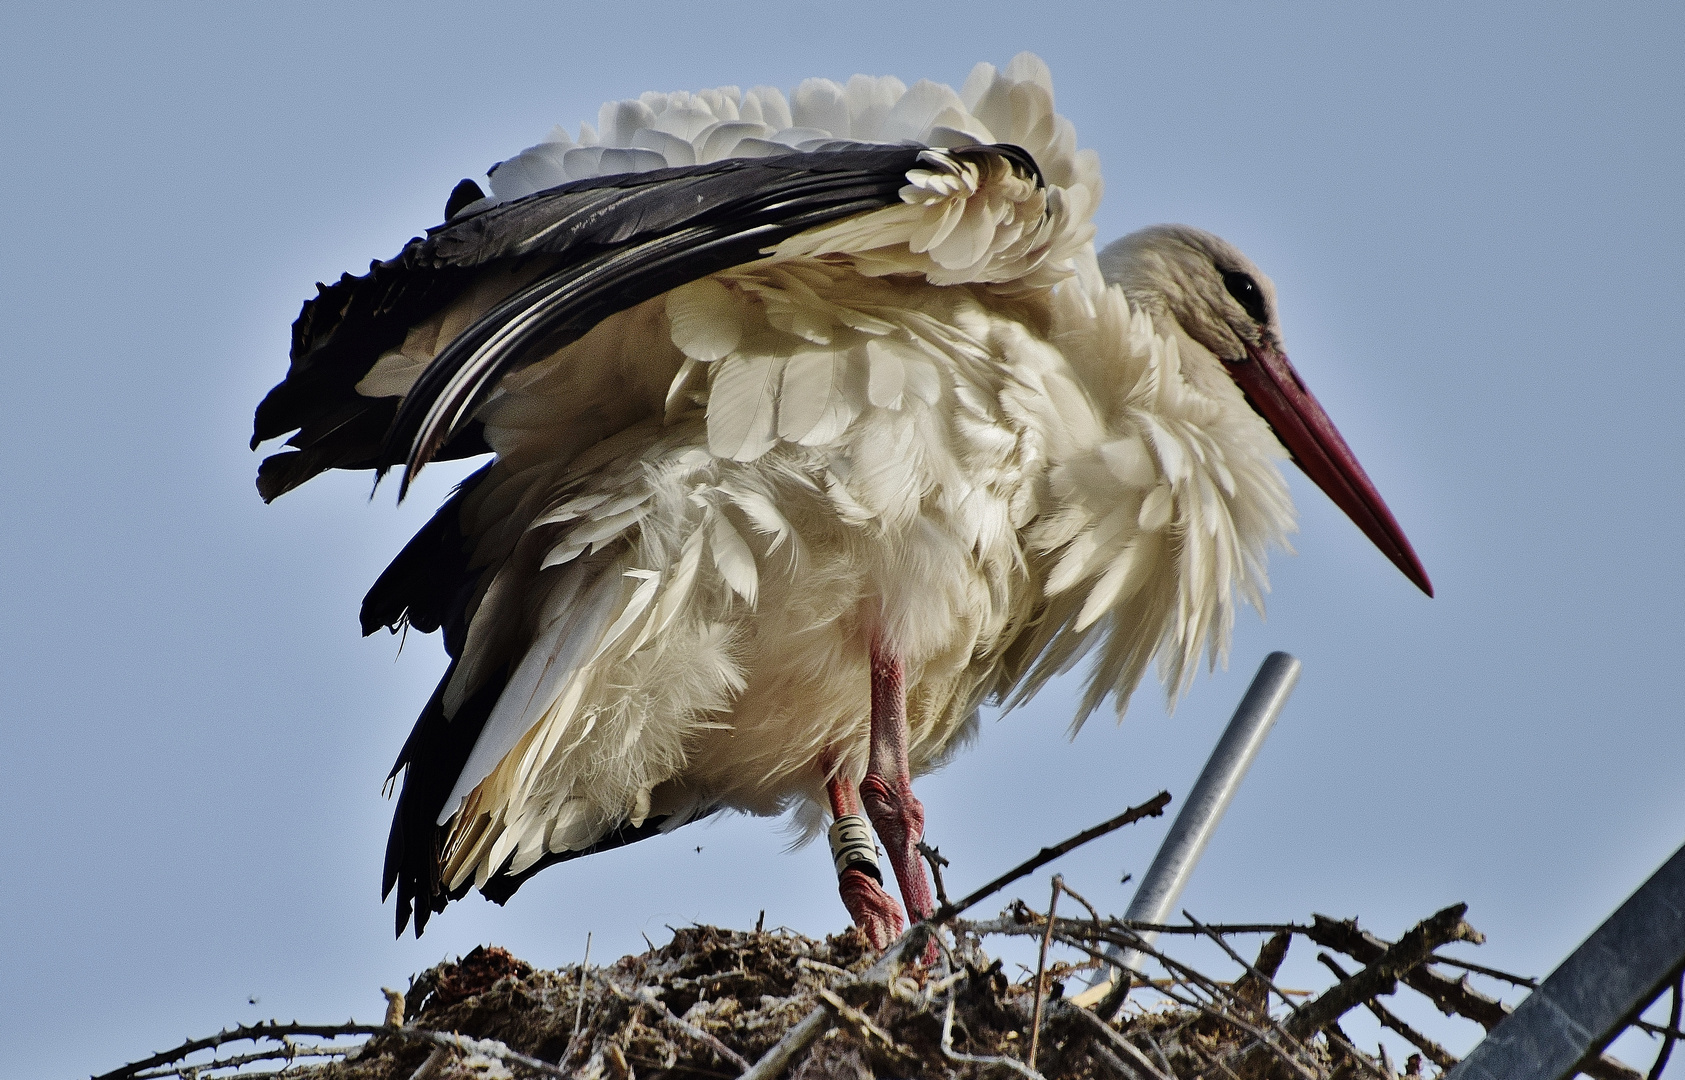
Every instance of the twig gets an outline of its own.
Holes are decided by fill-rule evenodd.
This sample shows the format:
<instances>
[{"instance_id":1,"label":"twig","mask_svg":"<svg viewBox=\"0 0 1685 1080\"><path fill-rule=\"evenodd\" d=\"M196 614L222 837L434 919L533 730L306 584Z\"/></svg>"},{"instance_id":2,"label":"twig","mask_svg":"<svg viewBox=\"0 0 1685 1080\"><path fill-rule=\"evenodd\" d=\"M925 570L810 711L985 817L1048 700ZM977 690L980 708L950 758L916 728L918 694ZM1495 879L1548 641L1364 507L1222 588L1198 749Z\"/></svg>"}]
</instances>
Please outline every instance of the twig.
<instances>
[{"instance_id":1,"label":"twig","mask_svg":"<svg viewBox=\"0 0 1685 1080\"><path fill-rule=\"evenodd\" d=\"M1339 1027L1338 1021L1331 1023L1324 1033L1331 1045L1337 1045L1345 1053L1369 1072L1382 1080L1396 1080L1396 1076L1387 1075L1366 1055L1360 1052Z\"/></svg>"},{"instance_id":2,"label":"twig","mask_svg":"<svg viewBox=\"0 0 1685 1080\"><path fill-rule=\"evenodd\" d=\"M751 1067L751 1063L712 1034L680 1017L663 1001L656 994L653 988L645 986L637 989L633 995L636 1000L651 1007L667 1022L712 1050L724 1060L745 1071Z\"/></svg>"},{"instance_id":3,"label":"twig","mask_svg":"<svg viewBox=\"0 0 1685 1080\"><path fill-rule=\"evenodd\" d=\"M1505 972L1501 970L1483 966L1470 962L1436 955L1429 958L1428 963L1445 965L1483 975L1521 987L1537 990L1540 984L1538 980Z\"/></svg>"},{"instance_id":4,"label":"twig","mask_svg":"<svg viewBox=\"0 0 1685 1080\"><path fill-rule=\"evenodd\" d=\"M1631 1025L1652 1035L1665 1036L1670 1034L1677 1040L1685 1039L1685 1031L1676 1026L1672 1027L1661 1024L1657 1024L1639 1019L1635 1019Z\"/></svg>"},{"instance_id":5,"label":"twig","mask_svg":"<svg viewBox=\"0 0 1685 1080\"><path fill-rule=\"evenodd\" d=\"M764 1053L738 1080L769 1080L780 1075L794 1057L831 1027L838 1015L827 1002L816 1007L786 1033L780 1041ZM848 985L866 984L888 986L893 980L904 957L923 950L928 935L935 933L928 923L921 922L910 927L884 951L881 957L865 972L849 981Z\"/></svg>"},{"instance_id":6,"label":"twig","mask_svg":"<svg viewBox=\"0 0 1685 1080\"><path fill-rule=\"evenodd\" d=\"M1181 996L1166 988L1155 988L1164 996L1186 1007L1231 1024L1255 1038L1255 1043L1270 1051L1307 1080L1316 1080L1315 1076L1296 1058L1270 1039L1266 1033L1229 1013L1210 1006L1198 1000ZM1230 996L1218 984L1191 968L1159 952L1149 944L1141 943L1137 947L1173 971L1181 971L1188 976L1187 985L1198 987L1211 997L1214 1003L1227 1007ZM1101 959L1106 958L1100 951L1077 940L1060 935L1062 943ZM1302 1044L1266 1015L1268 1021L1295 1049L1304 1050ZM1003 933L1026 933L1028 928L997 931ZM1225 1062L1215 1061L1216 1065L1228 1071Z\"/></svg>"},{"instance_id":7,"label":"twig","mask_svg":"<svg viewBox=\"0 0 1685 1080\"><path fill-rule=\"evenodd\" d=\"M1351 1008L1380 994L1390 993L1400 977L1418 966L1440 946L1454 940L1483 941L1481 935L1462 919L1467 905L1457 903L1420 922L1355 976L1338 984L1299 1010L1288 1020L1287 1029L1298 1037L1308 1037L1337 1019Z\"/></svg>"},{"instance_id":8,"label":"twig","mask_svg":"<svg viewBox=\"0 0 1685 1080\"><path fill-rule=\"evenodd\" d=\"M1173 1075L1174 1071L1165 1052L1156 1038L1149 1032L1143 1031L1141 1035L1153 1049L1163 1067L1163 1071L1168 1075Z\"/></svg>"},{"instance_id":9,"label":"twig","mask_svg":"<svg viewBox=\"0 0 1685 1080\"><path fill-rule=\"evenodd\" d=\"M950 861L941 855L938 848L927 844L921 838L917 843L917 849L929 866L932 875L935 893L940 906L946 906L948 902L941 870L950 865Z\"/></svg>"},{"instance_id":10,"label":"twig","mask_svg":"<svg viewBox=\"0 0 1685 1080\"><path fill-rule=\"evenodd\" d=\"M1685 972L1672 988L1672 999L1670 1019L1668 1025L1669 1030L1648 1075L1647 1080L1660 1080L1675 1045L1682 1018L1682 1008L1685 1008Z\"/></svg>"},{"instance_id":11,"label":"twig","mask_svg":"<svg viewBox=\"0 0 1685 1080\"><path fill-rule=\"evenodd\" d=\"M781 1075L794 1057L830 1028L836 1017L828 1007L821 1006L815 1009L790 1029L777 1044L767 1050L738 1080L770 1080Z\"/></svg>"},{"instance_id":12,"label":"twig","mask_svg":"<svg viewBox=\"0 0 1685 1080\"><path fill-rule=\"evenodd\" d=\"M511 1062L542 1074L567 1080L572 1074L556 1065L515 1051L500 1041L492 1039L476 1039L454 1033L447 1033L407 1027L396 1029L382 1029L386 1032L431 1042L440 1047L497 1058L506 1062Z\"/></svg>"},{"instance_id":13,"label":"twig","mask_svg":"<svg viewBox=\"0 0 1685 1080\"><path fill-rule=\"evenodd\" d=\"M956 1062L1008 1068L1029 1080L1047 1080L1041 1074L1008 1056L995 1056L973 1055L957 1051L952 1047L952 1027L954 1015L954 1001L950 995L945 1011L940 1047L945 1058Z\"/></svg>"},{"instance_id":14,"label":"twig","mask_svg":"<svg viewBox=\"0 0 1685 1080\"><path fill-rule=\"evenodd\" d=\"M1046 987L1045 982L1046 961L1049 944L1054 930L1057 903L1063 882L1062 875L1054 875L1052 879L1050 903L1046 927L1041 940L1037 964L1030 1046L1026 1063L1033 1071L1036 1066Z\"/></svg>"},{"instance_id":15,"label":"twig","mask_svg":"<svg viewBox=\"0 0 1685 1080\"><path fill-rule=\"evenodd\" d=\"M1475 1021L1489 1032L1512 1011L1511 1007L1476 990L1465 979L1454 979L1425 965L1402 974L1402 981L1425 996L1444 1013L1459 1015ZM1361 963L1371 964L1388 949L1388 943L1359 928L1354 920L1336 920L1315 914L1312 926L1302 932L1315 943L1347 955ZM1581 1071L1597 1080L1641 1080L1643 1074L1605 1053L1600 1057L1580 1063Z\"/></svg>"},{"instance_id":16,"label":"twig","mask_svg":"<svg viewBox=\"0 0 1685 1080\"><path fill-rule=\"evenodd\" d=\"M1119 967L1114 970L1110 987L1094 1006L1094 1013L1103 1020L1109 1021L1115 1017L1122 1008L1135 983L1135 973L1125 968Z\"/></svg>"},{"instance_id":17,"label":"twig","mask_svg":"<svg viewBox=\"0 0 1685 1080\"><path fill-rule=\"evenodd\" d=\"M1444 1047L1398 1018L1375 999L1371 998L1363 1003L1382 1025L1398 1033L1410 1042L1442 1070L1448 1070L1460 1060L1448 1052ZM1342 982L1351 977L1328 953L1319 953L1317 959L1334 973Z\"/></svg>"},{"instance_id":18,"label":"twig","mask_svg":"<svg viewBox=\"0 0 1685 1080\"><path fill-rule=\"evenodd\" d=\"M1202 924L1184 908L1183 915L1191 925L1202 929L1232 959L1269 992L1274 992L1296 1015L1301 1007L1276 985L1272 978L1244 958L1229 945L1223 937ZM1271 1029L1281 1035L1296 1052L1310 1056L1308 1050L1298 1038L1275 1020L1269 1011L1266 996L1265 1007L1259 1012ZM1268 1039L1259 1039L1265 1046L1269 1045ZM1246 1051L1242 1051L1239 1056L1243 1059ZM1236 994L1237 1002L1244 1004Z\"/></svg>"},{"instance_id":19,"label":"twig","mask_svg":"<svg viewBox=\"0 0 1685 1080\"><path fill-rule=\"evenodd\" d=\"M387 1033L392 1030L383 1026L350 1024L338 1025L282 1024L267 1022L225 1029L212 1036L187 1041L172 1050L162 1052L92 1078L92 1080L131 1080L141 1071L177 1062L194 1053L209 1049L215 1049L229 1042L268 1040L279 1042L286 1036L299 1035L326 1038Z\"/></svg>"},{"instance_id":20,"label":"twig","mask_svg":"<svg viewBox=\"0 0 1685 1080\"><path fill-rule=\"evenodd\" d=\"M1272 978L1266 975L1232 948L1221 935L1202 924L1184 909L1183 914L1191 925L1201 930L1250 975L1261 983L1266 989L1275 993L1295 1013L1302 1008L1276 986Z\"/></svg>"},{"instance_id":21,"label":"twig","mask_svg":"<svg viewBox=\"0 0 1685 1080\"><path fill-rule=\"evenodd\" d=\"M1060 1014L1076 1016L1093 1031L1103 1036L1113 1050L1124 1055L1126 1064L1146 1075L1149 1080L1174 1080L1156 1066L1146 1054L1112 1028L1103 1020L1088 1010L1065 1002Z\"/></svg>"},{"instance_id":22,"label":"twig","mask_svg":"<svg viewBox=\"0 0 1685 1080\"><path fill-rule=\"evenodd\" d=\"M958 902L941 905L928 921L937 924L944 923L996 892L1074 849L1124 826L1147 817L1159 817L1172 799L1168 791L1163 791L1147 802L1132 808L1117 817L1084 831L1052 847L1045 847L1035 856L968 895Z\"/></svg>"},{"instance_id":23,"label":"twig","mask_svg":"<svg viewBox=\"0 0 1685 1080\"><path fill-rule=\"evenodd\" d=\"M1144 1074L1121 1058L1107 1045L1097 1044L1090 1047L1089 1052L1114 1074L1120 1076L1125 1080L1152 1080L1153 1074Z\"/></svg>"},{"instance_id":24,"label":"twig","mask_svg":"<svg viewBox=\"0 0 1685 1080\"><path fill-rule=\"evenodd\" d=\"M578 1004L576 1010L576 1018L570 1042L578 1037L583 1017L583 1013L589 957L592 941L592 932L588 932L584 954L580 967Z\"/></svg>"},{"instance_id":25,"label":"twig","mask_svg":"<svg viewBox=\"0 0 1685 1080\"><path fill-rule=\"evenodd\" d=\"M1264 1012L1269 1011L1269 995L1272 989L1279 995L1287 996L1297 993L1303 996L1315 996L1307 991L1293 991L1281 989L1272 982L1279 971L1293 940L1293 935L1286 933L1278 933L1265 940L1251 966L1258 974L1247 974L1236 980L1233 987L1236 997L1246 1005ZM1259 979L1269 980L1269 986Z\"/></svg>"},{"instance_id":26,"label":"twig","mask_svg":"<svg viewBox=\"0 0 1685 1080\"><path fill-rule=\"evenodd\" d=\"M1101 925L1103 921L1094 906L1080 894L1070 888L1068 884L1062 884L1061 888L1064 894L1068 895L1079 902L1089 912L1092 922L1097 926Z\"/></svg>"},{"instance_id":27,"label":"twig","mask_svg":"<svg viewBox=\"0 0 1685 1080\"><path fill-rule=\"evenodd\" d=\"M1267 1050L1307 1080L1317 1080L1316 1074L1283 1047L1269 1037L1268 1033L1227 1012L1221 1011L1196 1000L1166 992L1165 996L1185 1006L1193 1008L1212 1018L1233 1025L1252 1037L1257 1046ZM1233 1075L1224 1061L1207 1058L1213 1063ZM1295 1041L1291 1045L1303 1048L1301 1044Z\"/></svg>"},{"instance_id":28,"label":"twig","mask_svg":"<svg viewBox=\"0 0 1685 1080\"><path fill-rule=\"evenodd\" d=\"M136 1080L146 1080L179 1075L186 1069L197 1069L202 1071L235 1068L248 1064L262 1061L285 1060L289 1062L299 1058L321 1058L346 1056L361 1048L365 1044L301 1046L287 1041L277 1049L266 1051L258 1051L191 1065L176 1064L174 1068L161 1066L155 1071L146 1071L135 1074Z\"/></svg>"},{"instance_id":29,"label":"twig","mask_svg":"<svg viewBox=\"0 0 1685 1080\"><path fill-rule=\"evenodd\" d=\"M1282 932L1294 933L1308 936L1312 927L1291 923L1208 924L1203 928L1180 924L1164 924L1130 920L1114 919L1108 921L1108 925L1122 928L1138 933L1201 935L1210 930L1220 934L1272 934Z\"/></svg>"},{"instance_id":30,"label":"twig","mask_svg":"<svg viewBox=\"0 0 1685 1080\"><path fill-rule=\"evenodd\" d=\"M822 1001L842 1020L855 1030L865 1042L877 1041L882 1044L893 1058L897 1059L896 1065L903 1068L917 1062L916 1053L898 1044L890 1034L875 1024L861 1011L850 1006L833 991L822 987L818 993Z\"/></svg>"},{"instance_id":31,"label":"twig","mask_svg":"<svg viewBox=\"0 0 1685 1080\"><path fill-rule=\"evenodd\" d=\"M798 968L819 972L829 973L832 977L851 978L851 974L842 968L804 956L797 958L796 964ZM742 968L734 969L734 973L742 973Z\"/></svg>"},{"instance_id":32,"label":"twig","mask_svg":"<svg viewBox=\"0 0 1685 1080\"><path fill-rule=\"evenodd\" d=\"M283 1049L265 1056L270 1059L298 1056L306 1049L293 1046L285 1040L292 1035L332 1038L354 1035L388 1036L430 1043L436 1047L495 1058L550 1076L567 1079L571 1074L551 1063L517 1052L498 1040L474 1038L417 1027L395 1027L354 1024L331 1025L279 1024L271 1022L226 1029L214 1036L188 1042L173 1050L101 1075L93 1080L137 1080L140 1072L180 1061L191 1054L233 1042L265 1039L283 1043ZM223 1068L231 1062L212 1062L176 1069L177 1076L190 1069L200 1071ZM347 1054L367 1043L342 1048ZM332 1048L314 1047L318 1053ZM329 1056L319 1053L310 1056Z\"/></svg>"},{"instance_id":33,"label":"twig","mask_svg":"<svg viewBox=\"0 0 1685 1080\"><path fill-rule=\"evenodd\" d=\"M450 1053L444 1046L435 1046L426 1059L410 1075L409 1080L432 1080L442 1072L450 1057Z\"/></svg>"}]
</instances>

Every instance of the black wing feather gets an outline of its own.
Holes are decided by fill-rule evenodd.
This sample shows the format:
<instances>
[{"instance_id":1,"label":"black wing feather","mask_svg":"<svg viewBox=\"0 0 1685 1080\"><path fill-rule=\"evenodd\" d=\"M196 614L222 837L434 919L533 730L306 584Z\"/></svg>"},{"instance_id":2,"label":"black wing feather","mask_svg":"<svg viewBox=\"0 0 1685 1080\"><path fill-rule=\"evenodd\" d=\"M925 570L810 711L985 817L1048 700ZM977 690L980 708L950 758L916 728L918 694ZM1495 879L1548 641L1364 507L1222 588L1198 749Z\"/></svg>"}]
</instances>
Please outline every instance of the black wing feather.
<instances>
[{"instance_id":1,"label":"black wing feather","mask_svg":"<svg viewBox=\"0 0 1685 1080\"><path fill-rule=\"evenodd\" d=\"M306 303L294 325L289 372L256 409L252 446L291 433L290 450L270 457L260 470L259 491L268 501L330 468L383 469L405 461L410 442L387 437L399 407L393 398L364 398L354 390L381 354L401 345L408 330L460 297L483 268L537 258L578 268L627 245L669 238L648 281L638 258L615 260L618 275L585 295L583 307L544 329L578 337L602 318L688 281L759 256L759 248L819 223L893 203L920 147L857 147L586 179L460 217L411 241L395 259L372 263L368 274L318 286L319 295ZM429 460L470 456L487 451L474 423L458 424ZM696 260L689 265L674 232L697 227ZM740 233L743 242L724 250L706 241ZM773 226L765 235L751 233L760 226Z\"/></svg>"},{"instance_id":2,"label":"black wing feather","mask_svg":"<svg viewBox=\"0 0 1685 1080\"><path fill-rule=\"evenodd\" d=\"M428 523L417 533L374 583L364 598L360 614L361 628L365 636L384 626L396 632L403 624L427 634L444 627L447 654L459 656L459 643L466 630L466 607L481 574L469 564L469 543L460 521L461 508L490 471L489 464L464 480Z\"/></svg>"},{"instance_id":3,"label":"black wing feather","mask_svg":"<svg viewBox=\"0 0 1685 1080\"><path fill-rule=\"evenodd\" d=\"M562 213L552 201L578 200L568 187L500 207L468 220L448 240L440 233L442 255L477 259L567 255L563 266L494 307L450 343L414 384L393 421L382 459L405 458L407 467L400 498L414 474L446 449L503 376L583 336L603 318L700 277L756 259L764 249L817 224L897 203L904 178L924 148L892 147L806 153L734 162L728 170L669 169L641 175L664 179L629 190L594 191L586 200L569 202Z\"/></svg>"},{"instance_id":4,"label":"black wing feather","mask_svg":"<svg viewBox=\"0 0 1685 1080\"><path fill-rule=\"evenodd\" d=\"M467 885L453 894L446 891L441 879L441 855L447 831L436 824L437 817L508 679L507 670L489 679L448 720L443 713L443 694L457 663L455 658L425 707L392 770L392 776L405 769L404 781L395 807L386 853L382 887L383 899L397 887L396 932L401 936L414 908L415 933L419 938L432 912L442 911L447 903L467 892Z\"/></svg>"}]
</instances>

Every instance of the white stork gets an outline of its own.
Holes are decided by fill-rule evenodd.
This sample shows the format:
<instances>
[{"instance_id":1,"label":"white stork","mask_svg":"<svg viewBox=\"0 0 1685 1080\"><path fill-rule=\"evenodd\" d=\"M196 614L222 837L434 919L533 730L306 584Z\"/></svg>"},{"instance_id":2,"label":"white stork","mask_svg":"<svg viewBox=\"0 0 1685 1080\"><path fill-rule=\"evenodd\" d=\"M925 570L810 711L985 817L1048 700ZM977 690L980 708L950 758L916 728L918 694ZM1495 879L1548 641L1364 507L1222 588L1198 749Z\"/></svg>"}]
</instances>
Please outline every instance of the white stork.
<instances>
[{"instance_id":1,"label":"white stork","mask_svg":"<svg viewBox=\"0 0 1685 1080\"><path fill-rule=\"evenodd\" d=\"M396 887L398 932L475 887L500 903L544 866L660 834L724 808L771 816L795 809L816 832L827 809L841 895L856 924L881 948L903 925L876 864L874 829L915 919L934 907L917 850L924 818L910 781L941 764L985 701L1020 702L1085 655L1093 658L1076 725L1110 695L1121 710L1153 657L1172 697L1227 646L1235 594L1259 605L1268 546L1294 527L1279 460L1289 454L1420 588L1432 589L1403 532L1281 349L1272 283L1229 243L1187 226L1152 227L1094 253L1090 218L1102 192L1097 162L1056 112L1046 65L1025 53L1001 71L980 64L962 89L883 78L805 81L790 97L764 87L653 95L606 105L574 142L564 130L492 170L489 196L467 180L451 195L444 223L365 275L322 287L295 323L290 371L257 409L253 445L290 433L289 449L263 461L257 486L268 501L328 468L418 471L430 461L491 453L380 577L362 604L362 628L442 629L450 664L392 769L406 772L388 843L384 889Z\"/></svg>"}]
</instances>

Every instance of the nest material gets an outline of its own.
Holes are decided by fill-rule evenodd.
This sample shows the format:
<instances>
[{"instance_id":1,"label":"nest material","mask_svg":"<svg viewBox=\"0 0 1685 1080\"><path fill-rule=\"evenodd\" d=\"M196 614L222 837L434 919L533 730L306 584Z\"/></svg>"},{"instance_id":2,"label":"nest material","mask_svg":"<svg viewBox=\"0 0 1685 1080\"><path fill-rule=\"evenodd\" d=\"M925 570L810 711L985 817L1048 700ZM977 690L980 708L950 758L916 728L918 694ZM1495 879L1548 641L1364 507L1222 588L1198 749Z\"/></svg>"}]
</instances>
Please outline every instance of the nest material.
<instances>
[{"instance_id":1,"label":"nest material","mask_svg":"<svg viewBox=\"0 0 1685 1080\"><path fill-rule=\"evenodd\" d=\"M1405 985L1447 1014L1465 1017L1491 1031L1510 1007L1470 985L1468 972L1519 987L1535 982L1437 953L1451 942L1481 943L1461 904L1443 909L1390 943L1348 921L1315 916L1310 924L1150 925L1103 917L1056 875L1046 915L1017 902L994 921L964 921L960 913L1083 843L1162 810L1170 796L1160 796L1049 848L955 903L943 893L939 853L927 851L941 907L879 956L855 929L817 941L786 930L738 932L703 926L678 930L668 945L600 967L539 971L501 949L484 947L414 977L405 994L390 990L384 1025L257 1024L232 1028L116 1069L94 1080L213 1080L284 1076L312 1080L502 1080L530 1076L603 1080L950 1078L1014 1075L1030 1080L1395 1080L1400 1074L1383 1047L1377 1058L1359 1051L1340 1028L1341 1016L1362 1008L1419 1050L1404 1062L1405 1077L1449 1069L1457 1058L1390 1012L1379 1000ZM1066 999L1067 977L1127 948L1151 957L1170 977ZM1295 1001L1272 980L1296 936L1327 950L1316 957L1338 980L1309 1000ZM1029 936L1041 943L1035 977L1014 984L982 948L990 936ZM1224 980L1207 974L1154 945L1156 934L1171 942L1195 935L1216 944L1237 969ZM1642 1080L1638 1072L1606 1055L1579 1064L1595 1080ZM1250 961L1229 942L1238 935L1269 935ZM1052 944L1087 958L1082 964L1046 963ZM1088 909L1085 919L1057 915L1062 894ZM1332 952L1358 965L1349 974Z\"/></svg>"},{"instance_id":2,"label":"nest material","mask_svg":"<svg viewBox=\"0 0 1685 1080\"><path fill-rule=\"evenodd\" d=\"M779 1074L798 1080L915 1076L978 1076L1000 1074L1005 1062L967 1062L946 1056L941 1046L947 1001L954 1003L948 1046L955 1055L1021 1060L1028 1046L1034 994L1030 982L1013 983L974 946L945 977L939 966L909 965L884 987L860 981L879 957L855 929L817 941L788 931L736 932L706 926L683 929L661 948L586 972L582 1008L579 969L537 971L498 948L484 948L420 974L406 996L405 1024L493 1041L586 1078L696 1080L739 1076L744 1069L683 1027L710 1034L748 1063L761 1059L817 1008L834 1012L835 1020ZM1056 965L1047 973L1050 1029L1043 1037L1038 1071L1051 1080L1117 1076L1091 1054L1095 1034L1080 1023L1057 1022L1070 965ZM408 1080L439 1048L397 1035L376 1035L354 1059L290 1071L302 1080ZM1135 1019L1127 1027L1170 1037L1165 1049L1176 1076L1192 1075L1179 1066L1193 1046L1213 1050L1238 1033L1201 1019L1175 1032L1184 1017L1163 1011ZM517 1076L525 1070L482 1054L450 1055L431 1074L434 1079ZM846 1009L835 1010L824 997L833 995Z\"/></svg>"},{"instance_id":3,"label":"nest material","mask_svg":"<svg viewBox=\"0 0 1685 1080\"><path fill-rule=\"evenodd\" d=\"M335 1061L295 1059L283 1071L302 1080L496 1080L534 1075L575 1076L591 1080L695 1080L742 1076L759 1061L763 1077L817 1078L1040 1076L1053 1080L1124 1077L1130 1080L1237 1076L1247 1080L1326 1080L1381 1075L1381 1064L1336 1042L1308 1039L1286 1055L1263 1052L1255 1033L1270 1024L1268 988L1259 980L1223 984L1233 1018L1168 1003L1109 1023L1064 999L1072 975L1088 965L1053 964L1041 978L1043 1019L1035 1071L1026 1066L1036 1006L1035 979L1015 983L981 951L981 935L1012 926L1040 935L1048 926L1045 918L1019 906L996 924L964 924L932 963L885 964L856 930L816 940L786 930L738 932L703 926L681 929L665 946L595 969L537 970L501 949L484 947L416 976L402 1000L402 1028L383 1028ZM127 1073L132 1077L193 1076L179 1066ZM792 1051L782 1063L761 1060L784 1045ZM802 1024L818 1029L803 1039Z\"/></svg>"}]
</instances>

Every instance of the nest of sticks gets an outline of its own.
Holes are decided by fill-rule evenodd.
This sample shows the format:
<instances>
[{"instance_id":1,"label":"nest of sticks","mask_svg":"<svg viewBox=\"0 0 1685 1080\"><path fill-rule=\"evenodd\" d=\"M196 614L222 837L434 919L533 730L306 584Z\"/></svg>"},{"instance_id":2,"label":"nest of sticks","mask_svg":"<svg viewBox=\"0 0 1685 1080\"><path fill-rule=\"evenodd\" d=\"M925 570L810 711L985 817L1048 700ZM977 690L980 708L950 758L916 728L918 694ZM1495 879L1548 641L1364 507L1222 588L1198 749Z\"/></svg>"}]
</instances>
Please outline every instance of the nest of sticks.
<instances>
[{"instance_id":1,"label":"nest of sticks","mask_svg":"<svg viewBox=\"0 0 1685 1080\"><path fill-rule=\"evenodd\" d=\"M992 921L961 918L969 907L1096 835L1163 811L1165 794L1037 856L956 903L939 894L940 909L879 955L855 929L818 941L786 930L730 931L702 925L678 930L667 944L604 966L538 971L502 949L485 947L416 976L404 993L390 991L383 1025L258 1024L228 1029L105 1074L95 1080L201 1080L282 1075L307 1080L497 1080L535 1076L597 1080L672 1080L1015 1076L1051 1080L1369 1080L1441 1073L1457 1061L1446 1049L1398 1018L1379 1000L1403 986L1490 1030L1510 1008L1472 985L1470 975L1529 988L1533 981L1437 954L1442 945L1483 940L1457 905L1438 912L1389 942L1348 921L1316 916L1308 923L1273 925L1139 924L1102 916L1055 876L1046 913L1018 901ZM1358 1048L1341 1028L1341 1017L1362 1008L1417 1048L1402 1065ZM1316 946L1333 982L1315 995L1282 991L1273 978L1295 938ZM1084 992L1077 976L1101 967L1121 949L1134 949L1158 962L1166 979L1123 978ZM1037 970L1016 982L984 950L989 939L1022 935L1039 944ZM1179 945L1195 938L1219 945L1229 970L1210 975L1175 957ZM1597 1080L1640 1080L1639 1072L1607 1056L1581 1067ZM1049 947L1058 944L1078 962L1048 963ZM928 851L939 888L941 859ZM1237 949L1262 935L1262 948Z\"/></svg>"}]
</instances>

